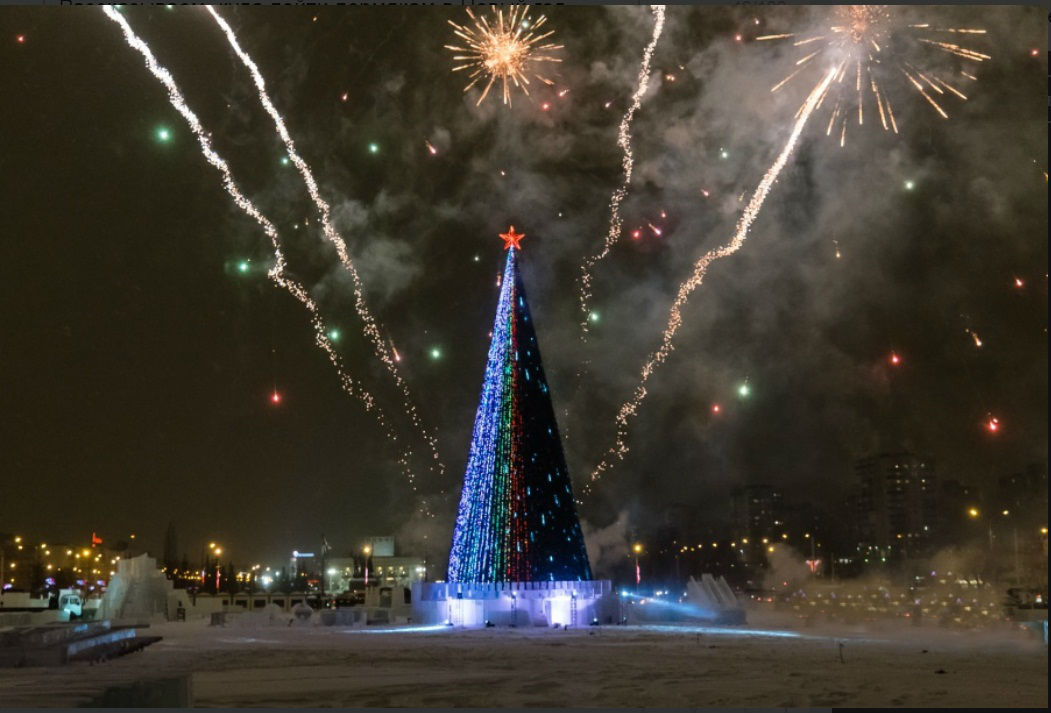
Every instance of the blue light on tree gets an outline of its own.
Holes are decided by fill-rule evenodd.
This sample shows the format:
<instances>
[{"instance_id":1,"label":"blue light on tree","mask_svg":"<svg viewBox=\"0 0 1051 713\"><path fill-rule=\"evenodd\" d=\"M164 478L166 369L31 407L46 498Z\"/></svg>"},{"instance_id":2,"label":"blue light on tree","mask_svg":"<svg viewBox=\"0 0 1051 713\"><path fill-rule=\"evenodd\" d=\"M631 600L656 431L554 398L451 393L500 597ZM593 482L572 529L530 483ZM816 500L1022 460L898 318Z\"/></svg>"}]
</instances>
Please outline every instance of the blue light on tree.
<instances>
[{"instance_id":1,"label":"blue light on tree","mask_svg":"<svg viewBox=\"0 0 1051 713\"><path fill-rule=\"evenodd\" d=\"M449 561L448 580L452 582L590 581L591 572L577 515L561 442L516 256L522 236L511 228L504 238L508 252L480 400L478 408Z\"/></svg>"}]
</instances>

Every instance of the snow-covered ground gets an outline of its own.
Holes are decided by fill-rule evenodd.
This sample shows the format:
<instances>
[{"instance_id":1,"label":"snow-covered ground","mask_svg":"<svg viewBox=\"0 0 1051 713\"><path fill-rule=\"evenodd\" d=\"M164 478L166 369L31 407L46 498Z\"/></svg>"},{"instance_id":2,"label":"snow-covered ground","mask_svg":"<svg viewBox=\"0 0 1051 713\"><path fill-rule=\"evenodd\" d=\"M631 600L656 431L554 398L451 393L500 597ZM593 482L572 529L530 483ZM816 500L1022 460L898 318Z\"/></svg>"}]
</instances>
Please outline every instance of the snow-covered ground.
<instances>
[{"instance_id":1,"label":"snow-covered ground","mask_svg":"<svg viewBox=\"0 0 1051 713\"><path fill-rule=\"evenodd\" d=\"M354 629L316 626L259 625L210 627L203 621L154 625L148 632L165 638L142 652L96 666L0 670L0 704L60 705L95 683L189 675L195 706L722 706L861 706L1046 707L1048 703L1048 648L1015 630L964 632L901 627L877 631L789 629L769 620L748 627L719 629L684 626L615 626L573 629L400 630L393 628Z\"/></svg>"}]
</instances>

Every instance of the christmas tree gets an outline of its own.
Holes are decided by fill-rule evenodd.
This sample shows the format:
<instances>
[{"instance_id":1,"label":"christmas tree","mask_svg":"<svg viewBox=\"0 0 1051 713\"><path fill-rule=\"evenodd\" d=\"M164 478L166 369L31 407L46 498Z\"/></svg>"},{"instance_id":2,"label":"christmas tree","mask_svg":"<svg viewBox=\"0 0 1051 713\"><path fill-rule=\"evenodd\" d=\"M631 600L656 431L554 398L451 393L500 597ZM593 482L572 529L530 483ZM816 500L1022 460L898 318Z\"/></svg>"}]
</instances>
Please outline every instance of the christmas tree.
<instances>
[{"instance_id":1,"label":"christmas tree","mask_svg":"<svg viewBox=\"0 0 1051 713\"><path fill-rule=\"evenodd\" d=\"M522 236L512 228L503 235L508 252L479 406L477 412L449 562L448 577L449 582L506 582L591 580L591 572L578 519L558 429L516 256Z\"/></svg>"}]
</instances>

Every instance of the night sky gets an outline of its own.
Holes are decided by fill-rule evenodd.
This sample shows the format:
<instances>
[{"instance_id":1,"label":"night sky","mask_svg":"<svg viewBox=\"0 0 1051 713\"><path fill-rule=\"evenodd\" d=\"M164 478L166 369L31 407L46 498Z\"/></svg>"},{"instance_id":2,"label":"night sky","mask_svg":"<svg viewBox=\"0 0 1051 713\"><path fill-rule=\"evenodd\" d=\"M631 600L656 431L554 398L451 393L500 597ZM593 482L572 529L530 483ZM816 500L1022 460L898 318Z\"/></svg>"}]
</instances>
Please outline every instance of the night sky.
<instances>
[{"instance_id":1,"label":"night sky","mask_svg":"<svg viewBox=\"0 0 1051 713\"><path fill-rule=\"evenodd\" d=\"M181 549L193 558L206 540L221 541L236 563L280 563L292 549L316 549L322 532L339 552L371 535L390 534L439 560L447 550L484 367L508 224L524 233L522 267L572 475L579 486L613 442L615 410L632 394L643 360L657 347L671 300L700 254L728 241L744 204L785 141L806 87L769 92L797 58L789 45L750 41L759 32L803 31L817 26L828 9L671 7L653 59L653 77L632 130L636 172L623 207L625 235L595 272L595 323L586 347L579 342L579 262L600 248L621 170L617 134L653 24L645 7L549 9L561 50L555 86L515 95L512 109L491 95L479 108L452 67L448 20L467 21L462 8L242 7L221 10L259 66L304 158L310 163L366 286L369 306L403 358L400 367L423 419L438 435L445 477L429 475L424 445L401 411L398 393L361 333L350 280L317 227L316 211L239 61L203 8L125 8L124 15L170 70L244 190L279 228L292 275L309 287L327 323L340 329L338 349L416 451L415 471L440 516L421 524L414 495L373 417L342 391L300 304L265 278L271 255L267 238L230 200L162 88L99 8L0 9L0 465L0 530L53 541L84 541L93 530L113 541L133 532L158 555L167 522L175 521ZM944 99L951 118L942 120L903 79L890 85L901 135L854 126L843 149L812 119L740 252L714 264L685 309L675 352L649 383L650 396L631 425L628 457L605 476L580 511L588 529L620 520L645 532L666 521L697 528L725 522L733 487L763 481L835 512L851 487L854 458L903 447L933 456L939 476L981 485L1047 456L1047 240L1046 19L1040 7L900 9L914 22L989 30L965 43L993 57L977 66L966 101ZM961 63L934 52L930 68L950 70ZM983 425L991 415L1002 425L993 435Z\"/></svg>"}]
</instances>

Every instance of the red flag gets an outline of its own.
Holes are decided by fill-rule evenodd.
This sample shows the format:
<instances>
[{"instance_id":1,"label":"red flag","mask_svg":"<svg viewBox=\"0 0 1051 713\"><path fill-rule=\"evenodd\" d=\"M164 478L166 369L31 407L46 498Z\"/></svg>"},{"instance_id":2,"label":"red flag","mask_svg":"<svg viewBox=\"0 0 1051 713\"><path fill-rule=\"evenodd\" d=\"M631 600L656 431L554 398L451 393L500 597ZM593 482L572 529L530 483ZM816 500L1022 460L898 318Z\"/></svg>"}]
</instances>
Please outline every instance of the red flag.
<instances>
[{"instance_id":1,"label":"red flag","mask_svg":"<svg viewBox=\"0 0 1051 713\"><path fill-rule=\"evenodd\" d=\"M94 547L103 543L103 540L93 531L91 539L92 547Z\"/></svg>"}]
</instances>

